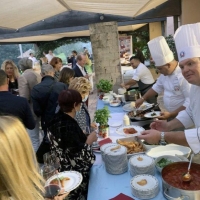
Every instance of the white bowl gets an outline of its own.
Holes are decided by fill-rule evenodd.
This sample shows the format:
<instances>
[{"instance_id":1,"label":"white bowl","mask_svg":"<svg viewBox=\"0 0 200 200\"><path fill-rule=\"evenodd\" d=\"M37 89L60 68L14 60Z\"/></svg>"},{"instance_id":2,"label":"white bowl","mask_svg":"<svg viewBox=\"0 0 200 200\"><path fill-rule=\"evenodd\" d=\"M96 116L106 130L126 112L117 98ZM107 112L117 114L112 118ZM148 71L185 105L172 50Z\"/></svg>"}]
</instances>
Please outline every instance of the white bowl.
<instances>
[{"instance_id":1,"label":"white bowl","mask_svg":"<svg viewBox=\"0 0 200 200\"><path fill-rule=\"evenodd\" d=\"M119 101L118 101L114 103L112 102L114 101L110 101L110 106L115 107L120 106L121 102Z\"/></svg>"},{"instance_id":2,"label":"white bowl","mask_svg":"<svg viewBox=\"0 0 200 200\"><path fill-rule=\"evenodd\" d=\"M168 155L162 155L164 156L160 156L155 159L155 163L156 169L160 172L161 172L163 168L162 168L158 166L158 162L163 158L164 158L171 161L172 162L177 162L182 161L179 157Z\"/></svg>"}]
</instances>

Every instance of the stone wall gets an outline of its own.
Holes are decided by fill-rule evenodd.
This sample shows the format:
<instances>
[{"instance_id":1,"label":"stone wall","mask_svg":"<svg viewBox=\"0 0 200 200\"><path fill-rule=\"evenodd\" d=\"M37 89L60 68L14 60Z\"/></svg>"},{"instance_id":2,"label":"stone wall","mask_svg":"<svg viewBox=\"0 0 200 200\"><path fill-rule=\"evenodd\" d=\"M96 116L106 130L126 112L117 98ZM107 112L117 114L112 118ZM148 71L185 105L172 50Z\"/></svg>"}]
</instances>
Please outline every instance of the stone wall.
<instances>
[{"instance_id":1,"label":"stone wall","mask_svg":"<svg viewBox=\"0 0 200 200\"><path fill-rule=\"evenodd\" d=\"M119 87L119 86L122 81L121 69L120 62L119 49L118 28L117 22L105 22L103 23L90 24L89 26L91 43L92 45L92 49L94 61L95 79L96 84L100 79L104 79L112 81L114 86L113 89L116 92Z\"/></svg>"}]
</instances>

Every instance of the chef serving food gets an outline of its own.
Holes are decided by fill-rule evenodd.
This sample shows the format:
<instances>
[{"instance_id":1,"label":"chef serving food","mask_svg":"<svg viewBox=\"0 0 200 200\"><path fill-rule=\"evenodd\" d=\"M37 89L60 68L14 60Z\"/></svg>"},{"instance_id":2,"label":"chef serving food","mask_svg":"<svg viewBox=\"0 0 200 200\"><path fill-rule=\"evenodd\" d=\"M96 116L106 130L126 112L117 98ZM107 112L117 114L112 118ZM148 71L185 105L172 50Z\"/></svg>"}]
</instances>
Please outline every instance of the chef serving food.
<instances>
[{"instance_id":1,"label":"chef serving food","mask_svg":"<svg viewBox=\"0 0 200 200\"><path fill-rule=\"evenodd\" d=\"M159 119L171 119L177 116L180 111L185 109L189 104L189 98L190 84L184 78L182 74L178 62L174 58L173 54L168 45L164 37L160 36L148 42L148 46L157 69L161 74L157 81L141 98L137 100L135 106L138 107L146 100L158 94L162 94L164 92L163 98L165 107L168 110L165 112L161 112Z\"/></svg>"},{"instance_id":2,"label":"chef serving food","mask_svg":"<svg viewBox=\"0 0 200 200\"><path fill-rule=\"evenodd\" d=\"M200 102L200 23L192 24L184 25L178 28L174 36L177 51L179 59L179 65L182 71L183 76L188 82L192 84L190 92L190 105L184 110L180 112L176 118L168 122L158 120L152 123L151 128L153 129L142 132L140 136L137 136L141 139L143 139L149 143L154 144L161 142L159 144L173 143L186 146L190 146L194 153L200 153L200 108L199 110ZM167 132L169 131L181 127L188 128L193 125L197 128L189 129L184 131L174 132ZM166 132L160 132L165 130Z\"/></svg>"},{"instance_id":3,"label":"chef serving food","mask_svg":"<svg viewBox=\"0 0 200 200\"><path fill-rule=\"evenodd\" d=\"M131 87L131 86L136 84L137 83L138 83L139 89L141 93L141 95L143 95L151 88L154 83L155 82L151 73L149 69L142 63L141 64L140 58L136 56L132 56L130 59L130 62L133 69L136 69L132 78L132 79L125 83L122 83L121 85L122 87L127 89ZM153 97L147 100L149 101L147 102L151 103L155 103L156 101L156 97Z\"/></svg>"}]
</instances>

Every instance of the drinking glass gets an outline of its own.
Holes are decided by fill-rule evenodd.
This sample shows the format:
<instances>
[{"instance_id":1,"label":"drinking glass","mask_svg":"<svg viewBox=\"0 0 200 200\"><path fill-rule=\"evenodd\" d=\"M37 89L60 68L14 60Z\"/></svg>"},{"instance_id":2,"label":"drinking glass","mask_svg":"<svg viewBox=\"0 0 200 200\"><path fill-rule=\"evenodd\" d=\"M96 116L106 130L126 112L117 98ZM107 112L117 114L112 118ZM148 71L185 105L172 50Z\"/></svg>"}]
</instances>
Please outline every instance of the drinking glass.
<instances>
[{"instance_id":1,"label":"drinking glass","mask_svg":"<svg viewBox=\"0 0 200 200\"><path fill-rule=\"evenodd\" d=\"M84 134L87 136L91 133L90 131L90 127L89 126L85 126L83 129Z\"/></svg>"}]
</instances>

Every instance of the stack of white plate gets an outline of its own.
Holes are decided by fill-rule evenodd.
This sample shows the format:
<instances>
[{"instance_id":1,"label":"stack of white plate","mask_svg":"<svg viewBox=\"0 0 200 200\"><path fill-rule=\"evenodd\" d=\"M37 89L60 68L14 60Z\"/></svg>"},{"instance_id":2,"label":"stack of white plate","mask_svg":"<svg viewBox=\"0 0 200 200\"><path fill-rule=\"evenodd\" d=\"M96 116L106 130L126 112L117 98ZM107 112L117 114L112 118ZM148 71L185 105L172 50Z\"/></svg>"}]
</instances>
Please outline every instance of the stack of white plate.
<instances>
[{"instance_id":1,"label":"stack of white plate","mask_svg":"<svg viewBox=\"0 0 200 200\"><path fill-rule=\"evenodd\" d=\"M134 196L140 199L149 199L153 198L158 195L159 191L159 183L156 177L150 175L144 174L142 175L138 175L132 178L130 183L131 185L131 191ZM147 184L144 184L145 183Z\"/></svg>"},{"instance_id":2,"label":"stack of white plate","mask_svg":"<svg viewBox=\"0 0 200 200\"><path fill-rule=\"evenodd\" d=\"M127 151L126 147L117 144L116 143L114 147L112 143L111 145L106 147L104 151L104 159L106 171L111 174L120 174L125 173L128 169ZM115 150L111 150L116 147L120 147Z\"/></svg>"},{"instance_id":3,"label":"stack of white plate","mask_svg":"<svg viewBox=\"0 0 200 200\"><path fill-rule=\"evenodd\" d=\"M114 147L118 144L114 143L107 143L103 145L100 147L100 149L102 157L103 162L104 161L105 153L104 154L105 149L109 146L113 146Z\"/></svg>"},{"instance_id":4,"label":"stack of white plate","mask_svg":"<svg viewBox=\"0 0 200 200\"><path fill-rule=\"evenodd\" d=\"M154 159L146 155L142 154L138 154L133 156L129 159L130 171L131 176L135 176L141 174L145 174L154 175L155 173L155 163Z\"/></svg>"}]
</instances>

